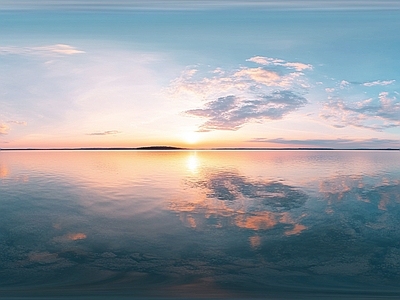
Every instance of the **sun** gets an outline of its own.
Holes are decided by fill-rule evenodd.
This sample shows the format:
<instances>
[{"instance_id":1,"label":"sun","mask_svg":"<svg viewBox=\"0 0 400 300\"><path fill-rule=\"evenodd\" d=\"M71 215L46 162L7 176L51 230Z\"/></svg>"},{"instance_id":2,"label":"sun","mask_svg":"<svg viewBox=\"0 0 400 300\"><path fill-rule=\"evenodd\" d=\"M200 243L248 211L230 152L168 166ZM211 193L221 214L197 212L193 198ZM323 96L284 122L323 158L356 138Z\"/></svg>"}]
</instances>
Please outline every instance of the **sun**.
<instances>
[{"instance_id":1,"label":"sun","mask_svg":"<svg viewBox=\"0 0 400 300\"><path fill-rule=\"evenodd\" d=\"M196 144L199 140L199 134L196 132L186 132L185 134L184 132L183 138L187 144Z\"/></svg>"}]
</instances>

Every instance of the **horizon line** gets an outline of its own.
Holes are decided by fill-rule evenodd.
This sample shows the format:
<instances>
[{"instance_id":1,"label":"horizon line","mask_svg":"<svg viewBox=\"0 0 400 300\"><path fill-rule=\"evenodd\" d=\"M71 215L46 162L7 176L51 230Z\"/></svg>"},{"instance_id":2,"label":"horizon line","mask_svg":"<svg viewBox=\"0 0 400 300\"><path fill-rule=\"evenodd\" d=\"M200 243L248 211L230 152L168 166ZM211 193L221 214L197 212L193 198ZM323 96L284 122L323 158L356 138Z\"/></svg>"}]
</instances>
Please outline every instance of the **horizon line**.
<instances>
[{"instance_id":1,"label":"horizon line","mask_svg":"<svg viewBox=\"0 0 400 300\"><path fill-rule=\"evenodd\" d=\"M345 148L323 147L222 147L200 148L177 147L173 146L144 146L140 147L66 147L44 148L0 148L0 151L125 151L147 151L194 151L252 151L285 150L310 150L308 151L317 150L325 151L344 150L359 150L392 151L400 151L400 148L367 148L363 147L357 148Z\"/></svg>"}]
</instances>

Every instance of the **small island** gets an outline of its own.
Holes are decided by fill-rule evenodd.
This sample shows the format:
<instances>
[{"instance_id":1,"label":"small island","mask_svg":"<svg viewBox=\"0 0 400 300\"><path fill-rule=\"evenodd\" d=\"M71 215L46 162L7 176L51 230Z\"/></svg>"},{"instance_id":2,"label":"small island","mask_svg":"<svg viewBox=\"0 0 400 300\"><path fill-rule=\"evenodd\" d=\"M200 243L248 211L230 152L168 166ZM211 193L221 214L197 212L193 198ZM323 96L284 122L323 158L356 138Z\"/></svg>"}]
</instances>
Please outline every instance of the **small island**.
<instances>
[{"instance_id":1,"label":"small island","mask_svg":"<svg viewBox=\"0 0 400 300\"><path fill-rule=\"evenodd\" d=\"M183 148L170 146L145 146L143 147L139 147L135 149L138 150L169 150L187 150L187 148Z\"/></svg>"}]
</instances>

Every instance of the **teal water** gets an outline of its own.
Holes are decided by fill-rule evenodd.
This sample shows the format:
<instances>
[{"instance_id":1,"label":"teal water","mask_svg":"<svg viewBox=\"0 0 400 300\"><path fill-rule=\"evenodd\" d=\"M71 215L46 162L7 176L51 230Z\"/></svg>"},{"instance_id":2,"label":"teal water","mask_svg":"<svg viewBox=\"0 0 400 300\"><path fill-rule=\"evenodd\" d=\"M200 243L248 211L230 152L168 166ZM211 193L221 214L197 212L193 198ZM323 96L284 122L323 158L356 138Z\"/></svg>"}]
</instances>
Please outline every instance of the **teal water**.
<instances>
[{"instance_id":1,"label":"teal water","mask_svg":"<svg viewBox=\"0 0 400 300\"><path fill-rule=\"evenodd\" d=\"M71 299L225 298L234 299L262 298L267 299L400 299L400 151L386 151L153 151L0 151L0 298Z\"/></svg>"}]
</instances>

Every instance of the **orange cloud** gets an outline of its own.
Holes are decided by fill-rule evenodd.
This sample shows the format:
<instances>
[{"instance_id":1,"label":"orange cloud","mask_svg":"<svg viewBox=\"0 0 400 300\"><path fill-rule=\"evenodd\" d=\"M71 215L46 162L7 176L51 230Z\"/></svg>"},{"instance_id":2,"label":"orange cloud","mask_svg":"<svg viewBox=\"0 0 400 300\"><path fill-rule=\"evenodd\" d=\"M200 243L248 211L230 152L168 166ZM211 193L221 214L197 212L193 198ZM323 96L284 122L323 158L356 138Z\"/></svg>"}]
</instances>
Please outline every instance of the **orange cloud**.
<instances>
[{"instance_id":1,"label":"orange cloud","mask_svg":"<svg viewBox=\"0 0 400 300\"><path fill-rule=\"evenodd\" d=\"M285 87L289 85L290 84L287 78L281 76L277 73L273 71L265 70L261 68L247 68L239 71L234 74L235 77L248 77L250 78L256 82L263 84L267 86L276 86Z\"/></svg>"}]
</instances>

